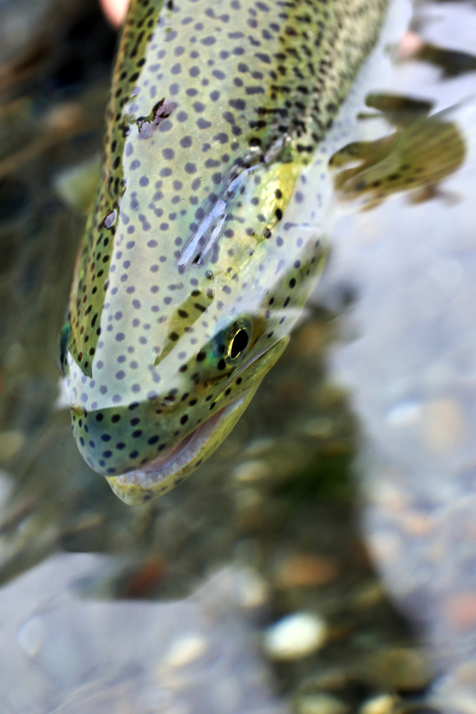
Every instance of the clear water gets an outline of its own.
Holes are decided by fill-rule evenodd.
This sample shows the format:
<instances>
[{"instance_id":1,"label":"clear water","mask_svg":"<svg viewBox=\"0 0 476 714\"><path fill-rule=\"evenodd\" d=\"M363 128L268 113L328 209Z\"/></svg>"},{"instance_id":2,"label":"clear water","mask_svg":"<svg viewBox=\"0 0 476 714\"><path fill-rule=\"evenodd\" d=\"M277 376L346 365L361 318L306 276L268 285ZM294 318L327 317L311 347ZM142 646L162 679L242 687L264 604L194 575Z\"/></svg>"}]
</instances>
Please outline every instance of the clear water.
<instances>
[{"instance_id":1,"label":"clear water","mask_svg":"<svg viewBox=\"0 0 476 714\"><path fill-rule=\"evenodd\" d=\"M470 2L421 3L414 8L410 30L428 43L419 45L412 58L396 63L384 82L377 78L369 91L434 101L434 111L469 100L450 114L470 142L466 162L423 196L396 195L369 210L344 210L331 237L329 265L305 317L286 353L263 384L244 418L211 460L187 482L155 504L130 509L80 459L70 433L68 413L62 406L54 354L84 215L67 205L72 170L99 152L114 37L91 2L43 3L39 24L28 27L29 2L0 4L0 26L21 34L0 67L0 462L0 713L78 712L304 714L349 712L404 711L476 712L476 542L474 520L476 373L473 122L475 11ZM269 626L292 613L308 613L326 629L319 646L291 661L278 661L269 644ZM367 139L391 132L385 120L359 123Z\"/></svg>"}]
</instances>

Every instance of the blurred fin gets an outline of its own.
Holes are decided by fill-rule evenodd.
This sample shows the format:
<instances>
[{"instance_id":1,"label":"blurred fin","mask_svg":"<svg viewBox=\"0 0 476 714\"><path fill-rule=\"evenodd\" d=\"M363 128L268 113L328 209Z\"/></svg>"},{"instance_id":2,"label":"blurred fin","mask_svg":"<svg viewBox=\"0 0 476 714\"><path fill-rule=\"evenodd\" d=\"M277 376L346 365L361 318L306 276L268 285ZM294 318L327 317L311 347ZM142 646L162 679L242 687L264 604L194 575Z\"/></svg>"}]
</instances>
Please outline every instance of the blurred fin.
<instances>
[{"instance_id":1,"label":"blurred fin","mask_svg":"<svg viewBox=\"0 0 476 714\"><path fill-rule=\"evenodd\" d=\"M344 202L357 202L357 208L366 210L375 207L391 196L404 192L412 192L414 203L446 196L440 188L440 184L462 167L473 166L476 155L476 100L473 96L454 106L427 116L421 114L425 107L432 104L424 100L409 99L406 103L403 97L393 98L389 95L378 95L380 98L385 97L385 101L374 101L377 94L373 95L370 105L381 108L386 119L389 111L388 122L397 127L393 133L373 141L352 142L334 153L328 164L334 171L334 186L338 199ZM416 115L412 122L409 118L412 112Z\"/></svg>"}]
</instances>

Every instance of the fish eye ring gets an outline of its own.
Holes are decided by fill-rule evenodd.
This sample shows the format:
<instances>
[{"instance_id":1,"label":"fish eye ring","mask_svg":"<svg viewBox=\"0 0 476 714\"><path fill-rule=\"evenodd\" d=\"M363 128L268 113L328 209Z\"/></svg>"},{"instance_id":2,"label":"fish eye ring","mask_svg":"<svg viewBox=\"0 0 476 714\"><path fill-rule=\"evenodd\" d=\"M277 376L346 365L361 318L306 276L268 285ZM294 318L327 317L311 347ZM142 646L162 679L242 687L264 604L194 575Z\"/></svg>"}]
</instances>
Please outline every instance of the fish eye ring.
<instances>
[{"instance_id":1,"label":"fish eye ring","mask_svg":"<svg viewBox=\"0 0 476 714\"><path fill-rule=\"evenodd\" d=\"M233 323L229 329L225 350L224 358L227 363L233 364L248 351L247 350L251 342L252 332L253 332L251 322L245 318L243 318Z\"/></svg>"},{"instance_id":2,"label":"fish eye ring","mask_svg":"<svg viewBox=\"0 0 476 714\"><path fill-rule=\"evenodd\" d=\"M234 367L248 351L252 343L253 331L253 326L251 321L246 317L240 317L232 322L231 324L217 332L213 340L212 354L216 354L216 359L222 359L227 367Z\"/></svg>"}]
</instances>

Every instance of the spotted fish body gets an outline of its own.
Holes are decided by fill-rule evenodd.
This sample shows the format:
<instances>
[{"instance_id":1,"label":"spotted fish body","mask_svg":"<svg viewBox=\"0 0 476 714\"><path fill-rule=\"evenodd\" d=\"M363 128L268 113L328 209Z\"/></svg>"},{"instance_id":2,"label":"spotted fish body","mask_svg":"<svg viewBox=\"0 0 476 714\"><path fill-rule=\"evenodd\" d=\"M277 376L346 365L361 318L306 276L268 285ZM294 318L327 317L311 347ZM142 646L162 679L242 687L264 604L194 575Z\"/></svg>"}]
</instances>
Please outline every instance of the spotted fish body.
<instances>
[{"instance_id":1,"label":"spotted fish body","mask_svg":"<svg viewBox=\"0 0 476 714\"><path fill-rule=\"evenodd\" d=\"M288 342L289 334L321 270L324 257L321 221L303 208L311 203L319 210L320 191L306 182L308 171L362 63L374 44L384 10L384 0L172 0L132 0L125 23L112 85L105 149L103 179L81 243L70 299L70 319L64 329L62 365L71 402L73 433L82 455L94 470L107 477L113 490L128 504L160 496L185 478L221 443Z\"/></svg>"}]
</instances>

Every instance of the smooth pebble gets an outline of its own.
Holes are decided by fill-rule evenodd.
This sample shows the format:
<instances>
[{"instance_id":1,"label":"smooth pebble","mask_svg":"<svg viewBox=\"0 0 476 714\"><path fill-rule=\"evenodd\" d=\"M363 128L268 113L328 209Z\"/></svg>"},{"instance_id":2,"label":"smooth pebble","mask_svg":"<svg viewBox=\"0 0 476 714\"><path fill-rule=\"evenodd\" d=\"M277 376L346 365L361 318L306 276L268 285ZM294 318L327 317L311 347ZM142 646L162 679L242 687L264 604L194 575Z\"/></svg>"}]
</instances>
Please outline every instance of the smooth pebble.
<instances>
[{"instance_id":1,"label":"smooth pebble","mask_svg":"<svg viewBox=\"0 0 476 714\"><path fill-rule=\"evenodd\" d=\"M310 613L301 612L288 615L277 622L267 629L264 636L264 648L267 654L273 659L285 661L298 660L311 654L323 646L327 638L327 626L324 620L318 616Z\"/></svg>"},{"instance_id":2,"label":"smooth pebble","mask_svg":"<svg viewBox=\"0 0 476 714\"><path fill-rule=\"evenodd\" d=\"M232 473L233 478L241 482L257 481L270 476L272 472L271 467L263 460L253 460L251 461L246 461L235 468Z\"/></svg>"},{"instance_id":3,"label":"smooth pebble","mask_svg":"<svg viewBox=\"0 0 476 714\"><path fill-rule=\"evenodd\" d=\"M24 623L17 631L16 640L20 647L28 656L33 657L39 652L44 642L46 634L44 624L38 616L33 616Z\"/></svg>"},{"instance_id":4,"label":"smooth pebble","mask_svg":"<svg viewBox=\"0 0 476 714\"><path fill-rule=\"evenodd\" d=\"M187 665L201 657L207 649L207 641L202 635L196 634L187 634L178 638L172 642L169 648L166 652L162 661L163 664L171 668L177 668Z\"/></svg>"},{"instance_id":5,"label":"smooth pebble","mask_svg":"<svg viewBox=\"0 0 476 714\"><path fill-rule=\"evenodd\" d=\"M337 698L329 694L323 693L319 693L306 696L302 698L297 707L297 714L347 714L350 710L349 706Z\"/></svg>"}]
</instances>

